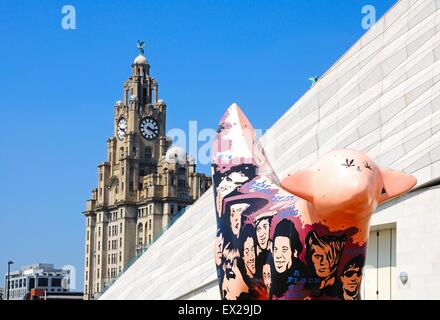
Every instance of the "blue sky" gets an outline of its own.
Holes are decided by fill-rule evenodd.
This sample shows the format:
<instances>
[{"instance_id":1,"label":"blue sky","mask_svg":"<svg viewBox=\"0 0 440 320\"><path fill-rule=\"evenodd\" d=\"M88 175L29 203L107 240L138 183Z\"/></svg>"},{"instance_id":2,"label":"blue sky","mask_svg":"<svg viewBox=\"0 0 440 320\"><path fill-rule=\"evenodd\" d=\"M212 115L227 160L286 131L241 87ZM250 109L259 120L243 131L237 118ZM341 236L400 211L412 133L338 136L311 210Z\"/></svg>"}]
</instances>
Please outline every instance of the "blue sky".
<instances>
[{"instance_id":1,"label":"blue sky","mask_svg":"<svg viewBox=\"0 0 440 320\"><path fill-rule=\"evenodd\" d=\"M76 267L78 288L82 290L84 239L84 218L81 214L97 180L96 165L106 159L106 141L112 134L114 101L122 98L122 84L130 74L130 65L137 54L136 40L146 40L146 55L151 66L151 75L159 81L159 94L168 104L168 128L180 128L187 131L189 121L197 119L199 128L215 128L226 107L233 102L239 103L256 128L269 128L309 87L308 76L323 74L365 31L361 26L363 5L374 5L378 19L394 4L394 0L361 0L247 1L241 0L219 1L133 1L26 1L0 0L0 76L1 116L0 199L0 271L2 288L8 260L13 259L16 267L36 262L51 262L60 267L68 264ZM71 3L76 9L77 30L65 30L61 27L62 7ZM198 167L201 171L210 172L207 165Z\"/></svg>"}]
</instances>

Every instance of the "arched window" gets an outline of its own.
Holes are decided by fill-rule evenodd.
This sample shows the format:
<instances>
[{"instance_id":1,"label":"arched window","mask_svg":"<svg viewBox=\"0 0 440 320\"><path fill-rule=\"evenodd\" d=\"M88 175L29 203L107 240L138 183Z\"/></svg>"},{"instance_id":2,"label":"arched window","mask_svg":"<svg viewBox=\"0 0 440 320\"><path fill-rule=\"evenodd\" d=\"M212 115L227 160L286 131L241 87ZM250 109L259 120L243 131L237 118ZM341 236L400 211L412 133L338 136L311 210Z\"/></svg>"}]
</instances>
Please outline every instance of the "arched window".
<instances>
[{"instance_id":1,"label":"arched window","mask_svg":"<svg viewBox=\"0 0 440 320\"><path fill-rule=\"evenodd\" d=\"M124 149L122 146L120 149L120 157L121 159L124 158Z\"/></svg>"},{"instance_id":2,"label":"arched window","mask_svg":"<svg viewBox=\"0 0 440 320\"><path fill-rule=\"evenodd\" d=\"M141 223L139 223L138 228L138 242L137 240L138 245L142 245L143 243L143 224Z\"/></svg>"},{"instance_id":3,"label":"arched window","mask_svg":"<svg viewBox=\"0 0 440 320\"><path fill-rule=\"evenodd\" d=\"M181 166L178 170L178 174L181 175L186 175L186 169L182 167Z\"/></svg>"}]
</instances>

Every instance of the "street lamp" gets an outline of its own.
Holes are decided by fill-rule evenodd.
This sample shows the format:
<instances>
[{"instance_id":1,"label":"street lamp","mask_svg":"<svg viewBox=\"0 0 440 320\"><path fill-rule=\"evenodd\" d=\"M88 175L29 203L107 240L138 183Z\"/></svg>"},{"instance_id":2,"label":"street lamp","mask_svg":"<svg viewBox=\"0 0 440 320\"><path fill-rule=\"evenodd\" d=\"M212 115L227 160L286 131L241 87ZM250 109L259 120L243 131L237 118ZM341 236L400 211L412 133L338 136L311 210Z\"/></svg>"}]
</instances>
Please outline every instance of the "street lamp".
<instances>
[{"instance_id":1,"label":"street lamp","mask_svg":"<svg viewBox=\"0 0 440 320\"><path fill-rule=\"evenodd\" d=\"M9 300L10 284L10 267L13 263L13 261L8 261L8 269L7 284L7 300Z\"/></svg>"}]
</instances>

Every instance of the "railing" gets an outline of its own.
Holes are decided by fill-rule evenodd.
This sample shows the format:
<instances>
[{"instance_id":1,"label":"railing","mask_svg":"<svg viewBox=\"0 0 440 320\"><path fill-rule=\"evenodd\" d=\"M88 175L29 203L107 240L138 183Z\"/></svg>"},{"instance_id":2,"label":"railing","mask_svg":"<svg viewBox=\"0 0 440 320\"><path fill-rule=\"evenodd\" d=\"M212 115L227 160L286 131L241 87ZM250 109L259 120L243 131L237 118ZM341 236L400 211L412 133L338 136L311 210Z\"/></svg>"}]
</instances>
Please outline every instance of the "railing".
<instances>
[{"instance_id":1,"label":"railing","mask_svg":"<svg viewBox=\"0 0 440 320\"><path fill-rule=\"evenodd\" d=\"M171 217L169 223L155 236L150 244L144 244L142 249L137 250L135 249L135 256L124 266L123 270L104 287L102 292L98 293L95 293L94 298L96 300L114 284L134 263L153 245L164 233L167 230L184 214L186 210L189 206L179 211L177 214Z\"/></svg>"}]
</instances>

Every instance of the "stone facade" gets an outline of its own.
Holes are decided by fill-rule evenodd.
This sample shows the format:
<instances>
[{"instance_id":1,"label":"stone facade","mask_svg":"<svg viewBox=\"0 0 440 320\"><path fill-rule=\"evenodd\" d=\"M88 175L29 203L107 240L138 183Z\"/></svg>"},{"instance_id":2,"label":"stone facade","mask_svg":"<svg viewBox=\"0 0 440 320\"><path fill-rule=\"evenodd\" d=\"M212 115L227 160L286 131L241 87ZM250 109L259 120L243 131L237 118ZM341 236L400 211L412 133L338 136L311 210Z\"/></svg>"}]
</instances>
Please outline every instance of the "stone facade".
<instances>
[{"instance_id":1,"label":"stone facade","mask_svg":"<svg viewBox=\"0 0 440 320\"><path fill-rule=\"evenodd\" d=\"M114 108L114 136L107 140L108 161L98 164L98 181L97 188L93 189L91 199L87 201L85 214L86 224L84 290L84 299L97 298L109 283L123 271L125 267L136 255L141 253L161 232L179 212L196 201L211 185L210 178L196 171L195 161L180 148L171 146L171 141L166 136L166 103L162 100L158 100L158 82L150 76L150 65L141 53L132 63L132 74L124 84L123 101L116 101Z\"/></svg>"}]
</instances>

